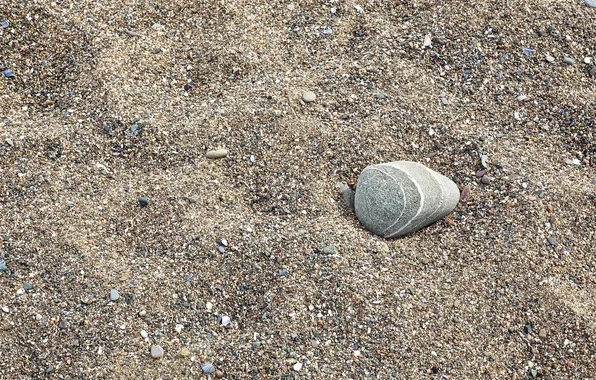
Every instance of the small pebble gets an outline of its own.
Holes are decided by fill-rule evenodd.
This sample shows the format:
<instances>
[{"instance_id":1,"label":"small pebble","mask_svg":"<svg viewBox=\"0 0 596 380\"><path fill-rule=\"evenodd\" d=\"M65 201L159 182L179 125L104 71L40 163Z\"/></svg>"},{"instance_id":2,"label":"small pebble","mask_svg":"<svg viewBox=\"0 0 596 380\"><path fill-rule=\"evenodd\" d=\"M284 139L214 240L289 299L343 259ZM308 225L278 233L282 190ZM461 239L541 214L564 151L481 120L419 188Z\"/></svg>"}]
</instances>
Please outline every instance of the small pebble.
<instances>
[{"instance_id":1,"label":"small pebble","mask_svg":"<svg viewBox=\"0 0 596 380\"><path fill-rule=\"evenodd\" d=\"M1 21L0 22L0 28L4 29L7 28L8 28L9 24L8 20L4 19Z\"/></svg>"},{"instance_id":2,"label":"small pebble","mask_svg":"<svg viewBox=\"0 0 596 380\"><path fill-rule=\"evenodd\" d=\"M214 366L210 363L206 362L208 363L205 363L201 364L201 369L202 369L204 373L209 374L216 372Z\"/></svg>"},{"instance_id":3,"label":"small pebble","mask_svg":"<svg viewBox=\"0 0 596 380\"><path fill-rule=\"evenodd\" d=\"M279 271L279 276L284 276L288 275L289 272L287 272L289 271L284 269Z\"/></svg>"},{"instance_id":4,"label":"small pebble","mask_svg":"<svg viewBox=\"0 0 596 380\"><path fill-rule=\"evenodd\" d=\"M9 312L9 308L7 306L3 306L2 309L3 312L7 313Z\"/></svg>"},{"instance_id":5,"label":"small pebble","mask_svg":"<svg viewBox=\"0 0 596 380\"><path fill-rule=\"evenodd\" d=\"M302 368L303 364L300 362L296 362L298 363L295 363L292 367L294 371L299 372Z\"/></svg>"},{"instance_id":6,"label":"small pebble","mask_svg":"<svg viewBox=\"0 0 596 380\"><path fill-rule=\"evenodd\" d=\"M141 329L140 334L144 339L148 337L148 332L144 330L142 330Z\"/></svg>"},{"instance_id":7,"label":"small pebble","mask_svg":"<svg viewBox=\"0 0 596 380\"><path fill-rule=\"evenodd\" d=\"M220 244L225 247L229 246L228 245L228 243L226 239L225 238L221 238L223 239L220 239Z\"/></svg>"},{"instance_id":8,"label":"small pebble","mask_svg":"<svg viewBox=\"0 0 596 380\"><path fill-rule=\"evenodd\" d=\"M23 288L28 291L29 290L33 289L32 288L32 285L30 283L26 282L23 284Z\"/></svg>"},{"instance_id":9,"label":"small pebble","mask_svg":"<svg viewBox=\"0 0 596 380\"><path fill-rule=\"evenodd\" d=\"M484 175L481 180L482 183L485 184L490 184L494 179L494 178L487 175Z\"/></svg>"},{"instance_id":10,"label":"small pebble","mask_svg":"<svg viewBox=\"0 0 596 380\"><path fill-rule=\"evenodd\" d=\"M212 303L208 301L205 306L206 306L207 310L210 311L212 310L213 306L213 304Z\"/></svg>"},{"instance_id":11,"label":"small pebble","mask_svg":"<svg viewBox=\"0 0 596 380\"><path fill-rule=\"evenodd\" d=\"M541 329L539 332L539 337L543 339L547 337L547 333L546 329Z\"/></svg>"},{"instance_id":12,"label":"small pebble","mask_svg":"<svg viewBox=\"0 0 596 380\"><path fill-rule=\"evenodd\" d=\"M8 270L8 269L4 260L2 259L0 259L0 272Z\"/></svg>"},{"instance_id":13,"label":"small pebble","mask_svg":"<svg viewBox=\"0 0 596 380\"><path fill-rule=\"evenodd\" d=\"M226 157L228 153L227 149L220 149L216 150L212 150L207 152L206 154L206 158L211 159L218 159Z\"/></svg>"},{"instance_id":14,"label":"small pebble","mask_svg":"<svg viewBox=\"0 0 596 380\"><path fill-rule=\"evenodd\" d=\"M149 201L148 198L144 197L142 197L138 199L138 203L140 207L145 207L149 205Z\"/></svg>"},{"instance_id":15,"label":"small pebble","mask_svg":"<svg viewBox=\"0 0 596 380\"><path fill-rule=\"evenodd\" d=\"M329 255L333 255L338 254L338 250L337 247L333 246L327 246L323 248L321 252L324 254Z\"/></svg>"},{"instance_id":16,"label":"small pebble","mask_svg":"<svg viewBox=\"0 0 596 380\"><path fill-rule=\"evenodd\" d=\"M449 103L446 97L440 97L441 103L444 105L448 105Z\"/></svg>"},{"instance_id":17,"label":"small pebble","mask_svg":"<svg viewBox=\"0 0 596 380\"><path fill-rule=\"evenodd\" d=\"M11 78L15 77L14 73L9 69L5 69L4 71L3 69L3 73L6 78Z\"/></svg>"},{"instance_id":18,"label":"small pebble","mask_svg":"<svg viewBox=\"0 0 596 380\"><path fill-rule=\"evenodd\" d=\"M222 371L218 370L216 371L215 372L215 377L218 378L222 378L224 377L224 373Z\"/></svg>"},{"instance_id":19,"label":"small pebble","mask_svg":"<svg viewBox=\"0 0 596 380\"><path fill-rule=\"evenodd\" d=\"M67 329L69 326L68 322L64 320L60 320L59 324L59 328L62 329Z\"/></svg>"},{"instance_id":20,"label":"small pebble","mask_svg":"<svg viewBox=\"0 0 596 380\"><path fill-rule=\"evenodd\" d=\"M569 57L565 57L563 60L563 62L569 65L571 65L575 64L575 60Z\"/></svg>"},{"instance_id":21,"label":"small pebble","mask_svg":"<svg viewBox=\"0 0 596 380\"><path fill-rule=\"evenodd\" d=\"M583 61L584 61L585 64L591 64L592 62L592 57L585 57Z\"/></svg>"},{"instance_id":22,"label":"small pebble","mask_svg":"<svg viewBox=\"0 0 596 380\"><path fill-rule=\"evenodd\" d=\"M120 296L118 290L114 289L112 289L109 296L111 301L116 301L118 300Z\"/></svg>"},{"instance_id":23,"label":"small pebble","mask_svg":"<svg viewBox=\"0 0 596 380\"><path fill-rule=\"evenodd\" d=\"M596 65L595 65L591 68L590 73L591 75L595 77L596 77Z\"/></svg>"},{"instance_id":24,"label":"small pebble","mask_svg":"<svg viewBox=\"0 0 596 380\"><path fill-rule=\"evenodd\" d=\"M223 325L224 326L229 326L231 322L231 318L228 316L222 315L218 315L217 320L218 323Z\"/></svg>"},{"instance_id":25,"label":"small pebble","mask_svg":"<svg viewBox=\"0 0 596 380\"><path fill-rule=\"evenodd\" d=\"M164 354L164 351L162 347L158 345L153 345L150 350L151 356L152 358L157 359L161 358Z\"/></svg>"},{"instance_id":26,"label":"small pebble","mask_svg":"<svg viewBox=\"0 0 596 380\"><path fill-rule=\"evenodd\" d=\"M19 288L16 293L17 295L21 295L25 293L25 290L23 288Z\"/></svg>"},{"instance_id":27,"label":"small pebble","mask_svg":"<svg viewBox=\"0 0 596 380\"><path fill-rule=\"evenodd\" d=\"M191 353L190 352L188 348L184 347L180 352L180 356L182 357L186 357L190 356Z\"/></svg>"},{"instance_id":28,"label":"small pebble","mask_svg":"<svg viewBox=\"0 0 596 380\"><path fill-rule=\"evenodd\" d=\"M557 241L555 237L551 236L547 239L549 244L553 246L557 245Z\"/></svg>"},{"instance_id":29,"label":"small pebble","mask_svg":"<svg viewBox=\"0 0 596 380\"><path fill-rule=\"evenodd\" d=\"M221 244L218 248L218 251L221 253L225 253L225 247L222 245Z\"/></svg>"},{"instance_id":30,"label":"small pebble","mask_svg":"<svg viewBox=\"0 0 596 380\"><path fill-rule=\"evenodd\" d=\"M475 176L478 178L480 178L484 176L487 172L487 169L483 169L485 170L481 170L477 172L476 172Z\"/></svg>"},{"instance_id":31,"label":"small pebble","mask_svg":"<svg viewBox=\"0 0 596 380\"><path fill-rule=\"evenodd\" d=\"M590 8L596 8L596 0L585 0L585 4Z\"/></svg>"},{"instance_id":32,"label":"small pebble","mask_svg":"<svg viewBox=\"0 0 596 380\"><path fill-rule=\"evenodd\" d=\"M555 60L555 58L549 55L547 56L546 56L545 60L549 63L553 63Z\"/></svg>"},{"instance_id":33,"label":"small pebble","mask_svg":"<svg viewBox=\"0 0 596 380\"><path fill-rule=\"evenodd\" d=\"M314 92L310 91L304 91L302 94L302 100L307 103L310 103L315 101L316 100L316 96Z\"/></svg>"},{"instance_id":34,"label":"small pebble","mask_svg":"<svg viewBox=\"0 0 596 380\"><path fill-rule=\"evenodd\" d=\"M147 313L145 310L141 310L139 313L140 318L141 317L144 317Z\"/></svg>"}]
</instances>

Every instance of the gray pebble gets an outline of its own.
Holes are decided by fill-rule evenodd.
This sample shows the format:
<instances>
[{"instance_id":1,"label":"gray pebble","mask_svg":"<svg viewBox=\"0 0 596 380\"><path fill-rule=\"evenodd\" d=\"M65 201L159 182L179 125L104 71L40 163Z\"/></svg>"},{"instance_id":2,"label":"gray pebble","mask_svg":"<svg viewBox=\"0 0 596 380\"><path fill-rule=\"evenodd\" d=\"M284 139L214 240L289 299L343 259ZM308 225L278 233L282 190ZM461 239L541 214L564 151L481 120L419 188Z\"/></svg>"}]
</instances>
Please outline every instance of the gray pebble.
<instances>
[{"instance_id":1,"label":"gray pebble","mask_svg":"<svg viewBox=\"0 0 596 380\"><path fill-rule=\"evenodd\" d=\"M569 65L571 65L575 64L575 60L569 57L565 57L563 60L563 62Z\"/></svg>"},{"instance_id":2,"label":"gray pebble","mask_svg":"<svg viewBox=\"0 0 596 380\"><path fill-rule=\"evenodd\" d=\"M326 35L329 35L333 33L333 30L330 28L328 28L322 31L322 33Z\"/></svg>"},{"instance_id":3,"label":"gray pebble","mask_svg":"<svg viewBox=\"0 0 596 380\"><path fill-rule=\"evenodd\" d=\"M329 255L334 255L338 254L338 250L337 247L333 246L327 246L323 248L321 252L324 254Z\"/></svg>"},{"instance_id":4,"label":"gray pebble","mask_svg":"<svg viewBox=\"0 0 596 380\"><path fill-rule=\"evenodd\" d=\"M69 326L67 321L63 320L62 319L59 323L59 328L62 329L67 329Z\"/></svg>"},{"instance_id":5,"label":"gray pebble","mask_svg":"<svg viewBox=\"0 0 596 380\"><path fill-rule=\"evenodd\" d=\"M109 296L111 301L116 301L118 300L120 296L118 290L114 289L112 289Z\"/></svg>"},{"instance_id":6,"label":"gray pebble","mask_svg":"<svg viewBox=\"0 0 596 380\"><path fill-rule=\"evenodd\" d=\"M584 0L586 5L587 6L591 8L596 8L596 0Z\"/></svg>"},{"instance_id":7,"label":"gray pebble","mask_svg":"<svg viewBox=\"0 0 596 380\"><path fill-rule=\"evenodd\" d=\"M387 96L387 94L383 91L379 90L379 92L378 90L375 96L378 100L382 100L386 98Z\"/></svg>"},{"instance_id":8,"label":"gray pebble","mask_svg":"<svg viewBox=\"0 0 596 380\"><path fill-rule=\"evenodd\" d=\"M2 29L8 28L9 24L9 23L6 19L2 19L4 20L0 21L0 28L4 28Z\"/></svg>"},{"instance_id":9,"label":"gray pebble","mask_svg":"<svg viewBox=\"0 0 596 380\"><path fill-rule=\"evenodd\" d=\"M150 351L151 357L155 359L161 358L164 354L164 350L161 346L157 345L152 345Z\"/></svg>"},{"instance_id":10,"label":"gray pebble","mask_svg":"<svg viewBox=\"0 0 596 380\"><path fill-rule=\"evenodd\" d=\"M553 246L557 245L557 241L555 237L551 236L547 239L549 244Z\"/></svg>"},{"instance_id":11,"label":"gray pebble","mask_svg":"<svg viewBox=\"0 0 596 380\"><path fill-rule=\"evenodd\" d=\"M218 248L218 251L221 253L225 253L225 247L222 245L221 244Z\"/></svg>"},{"instance_id":12,"label":"gray pebble","mask_svg":"<svg viewBox=\"0 0 596 380\"><path fill-rule=\"evenodd\" d=\"M23 284L23 288L26 290L30 290L32 289L32 285L30 283L26 282Z\"/></svg>"},{"instance_id":13,"label":"gray pebble","mask_svg":"<svg viewBox=\"0 0 596 380\"><path fill-rule=\"evenodd\" d=\"M9 270L8 269L4 260L2 259L0 259L0 272L3 271Z\"/></svg>"},{"instance_id":14,"label":"gray pebble","mask_svg":"<svg viewBox=\"0 0 596 380\"><path fill-rule=\"evenodd\" d=\"M549 55L547 56L546 56L545 60L549 63L553 63L555 60L555 58Z\"/></svg>"},{"instance_id":15,"label":"gray pebble","mask_svg":"<svg viewBox=\"0 0 596 380\"><path fill-rule=\"evenodd\" d=\"M449 103L447 99L447 98L442 96L441 98L440 96L441 103L444 105L448 105Z\"/></svg>"},{"instance_id":16,"label":"gray pebble","mask_svg":"<svg viewBox=\"0 0 596 380\"><path fill-rule=\"evenodd\" d=\"M494 178L487 175L484 175L481 180L482 183L485 184L490 184L494 179Z\"/></svg>"},{"instance_id":17,"label":"gray pebble","mask_svg":"<svg viewBox=\"0 0 596 380\"><path fill-rule=\"evenodd\" d=\"M302 100L307 103L310 103L315 101L316 100L316 96L314 92L310 91L304 91L302 94Z\"/></svg>"},{"instance_id":18,"label":"gray pebble","mask_svg":"<svg viewBox=\"0 0 596 380\"><path fill-rule=\"evenodd\" d=\"M226 157L228 153L227 149L220 149L216 150L212 150L207 152L206 154L206 158L211 159L217 159Z\"/></svg>"},{"instance_id":19,"label":"gray pebble","mask_svg":"<svg viewBox=\"0 0 596 380\"><path fill-rule=\"evenodd\" d=\"M138 199L138 203L140 207L145 207L149 205L149 201L148 198L144 197L142 197Z\"/></svg>"},{"instance_id":20,"label":"gray pebble","mask_svg":"<svg viewBox=\"0 0 596 380\"><path fill-rule=\"evenodd\" d=\"M221 238L223 239L220 239L220 244L225 247L229 246L228 245L228 243L226 239L225 238Z\"/></svg>"},{"instance_id":21,"label":"gray pebble","mask_svg":"<svg viewBox=\"0 0 596 380\"><path fill-rule=\"evenodd\" d=\"M289 271L284 269L279 271L279 276L284 276L288 275L289 272L287 272Z\"/></svg>"},{"instance_id":22,"label":"gray pebble","mask_svg":"<svg viewBox=\"0 0 596 380\"><path fill-rule=\"evenodd\" d=\"M215 372L215 370L214 366L210 363L206 362L208 363L205 363L201 364L201 368L205 374L211 374Z\"/></svg>"}]
</instances>

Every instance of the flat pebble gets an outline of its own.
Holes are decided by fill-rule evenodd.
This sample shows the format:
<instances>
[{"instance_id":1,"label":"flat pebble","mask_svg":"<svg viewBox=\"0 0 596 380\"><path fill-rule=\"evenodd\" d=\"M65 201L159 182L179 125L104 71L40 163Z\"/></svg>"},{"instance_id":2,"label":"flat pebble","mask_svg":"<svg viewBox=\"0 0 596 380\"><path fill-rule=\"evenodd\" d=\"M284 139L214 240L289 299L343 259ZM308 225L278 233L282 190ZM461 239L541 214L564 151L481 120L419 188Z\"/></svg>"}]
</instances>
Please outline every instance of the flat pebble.
<instances>
[{"instance_id":1,"label":"flat pebble","mask_svg":"<svg viewBox=\"0 0 596 380\"><path fill-rule=\"evenodd\" d=\"M9 23L6 19L2 19L4 20L0 21L0 28L4 28L2 29L8 28L9 24Z\"/></svg>"},{"instance_id":2,"label":"flat pebble","mask_svg":"<svg viewBox=\"0 0 596 380\"><path fill-rule=\"evenodd\" d=\"M144 330L142 330L141 329L140 334L142 337L143 338L147 338L148 336L148 332Z\"/></svg>"},{"instance_id":3,"label":"flat pebble","mask_svg":"<svg viewBox=\"0 0 596 380\"><path fill-rule=\"evenodd\" d=\"M294 371L298 372L302 369L303 365L301 362L296 362L298 363L295 363L292 367Z\"/></svg>"},{"instance_id":4,"label":"flat pebble","mask_svg":"<svg viewBox=\"0 0 596 380\"><path fill-rule=\"evenodd\" d=\"M331 255L333 255L338 254L338 250L337 247L333 246L330 245L323 248L321 252L324 254Z\"/></svg>"},{"instance_id":5,"label":"flat pebble","mask_svg":"<svg viewBox=\"0 0 596 380\"><path fill-rule=\"evenodd\" d=\"M449 103L446 97L440 97L441 103L444 105L449 105Z\"/></svg>"},{"instance_id":6,"label":"flat pebble","mask_svg":"<svg viewBox=\"0 0 596 380\"><path fill-rule=\"evenodd\" d=\"M571 65L575 64L575 60L569 57L565 57L563 60L563 62L569 65Z\"/></svg>"},{"instance_id":7,"label":"flat pebble","mask_svg":"<svg viewBox=\"0 0 596 380\"><path fill-rule=\"evenodd\" d=\"M213 304L212 303L208 301L205 306L206 306L207 310L210 311L212 310L213 306Z\"/></svg>"},{"instance_id":8,"label":"flat pebble","mask_svg":"<svg viewBox=\"0 0 596 380\"><path fill-rule=\"evenodd\" d=\"M586 6L588 6L590 8L596 8L596 0L584 0Z\"/></svg>"},{"instance_id":9,"label":"flat pebble","mask_svg":"<svg viewBox=\"0 0 596 380\"><path fill-rule=\"evenodd\" d=\"M2 259L0 259L0 272L8 270L8 269L4 260Z\"/></svg>"},{"instance_id":10,"label":"flat pebble","mask_svg":"<svg viewBox=\"0 0 596 380\"><path fill-rule=\"evenodd\" d=\"M218 248L218 251L221 253L225 253L226 250L224 246L222 245L221 244Z\"/></svg>"},{"instance_id":11,"label":"flat pebble","mask_svg":"<svg viewBox=\"0 0 596 380\"><path fill-rule=\"evenodd\" d=\"M591 64L592 62L592 57L585 57L583 61L586 64Z\"/></svg>"},{"instance_id":12,"label":"flat pebble","mask_svg":"<svg viewBox=\"0 0 596 380\"><path fill-rule=\"evenodd\" d=\"M120 297L118 290L114 289L112 289L109 296L111 301L117 301Z\"/></svg>"},{"instance_id":13,"label":"flat pebble","mask_svg":"<svg viewBox=\"0 0 596 380\"><path fill-rule=\"evenodd\" d=\"M216 372L214 366L210 363L206 362L206 363L201 364L201 369L202 369L204 373L209 374Z\"/></svg>"},{"instance_id":14,"label":"flat pebble","mask_svg":"<svg viewBox=\"0 0 596 380\"><path fill-rule=\"evenodd\" d=\"M206 158L211 159L218 159L226 157L228 153L227 149L219 149L215 150L212 150L207 152L206 154Z\"/></svg>"},{"instance_id":15,"label":"flat pebble","mask_svg":"<svg viewBox=\"0 0 596 380\"><path fill-rule=\"evenodd\" d=\"M555 60L555 58L549 55L547 56L546 56L545 60L550 63L553 63Z\"/></svg>"},{"instance_id":16,"label":"flat pebble","mask_svg":"<svg viewBox=\"0 0 596 380\"><path fill-rule=\"evenodd\" d=\"M152 358L156 359L160 358L164 355L164 351L162 347L158 345L153 345L150 350L151 356Z\"/></svg>"},{"instance_id":17,"label":"flat pebble","mask_svg":"<svg viewBox=\"0 0 596 380\"><path fill-rule=\"evenodd\" d=\"M310 103L315 101L316 100L316 96L314 92L310 91L304 91L302 94L302 100L307 103Z\"/></svg>"},{"instance_id":18,"label":"flat pebble","mask_svg":"<svg viewBox=\"0 0 596 380\"><path fill-rule=\"evenodd\" d=\"M543 339L547 337L547 333L546 329L541 329L539 332L539 337Z\"/></svg>"},{"instance_id":19,"label":"flat pebble","mask_svg":"<svg viewBox=\"0 0 596 380\"><path fill-rule=\"evenodd\" d=\"M181 349L180 354L181 357L186 357L190 356L191 353L190 352L188 348L185 347Z\"/></svg>"},{"instance_id":20,"label":"flat pebble","mask_svg":"<svg viewBox=\"0 0 596 380\"><path fill-rule=\"evenodd\" d=\"M222 378L224 377L224 373L222 371L218 370L214 372L216 373L214 374L216 378Z\"/></svg>"},{"instance_id":21,"label":"flat pebble","mask_svg":"<svg viewBox=\"0 0 596 380\"><path fill-rule=\"evenodd\" d=\"M26 290L30 290L32 289L32 285L30 283L26 282L23 284L23 288Z\"/></svg>"},{"instance_id":22,"label":"flat pebble","mask_svg":"<svg viewBox=\"0 0 596 380\"><path fill-rule=\"evenodd\" d=\"M9 308L7 306L3 306L2 309L3 312L7 313L9 312Z\"/></svg>"}]
</instances>

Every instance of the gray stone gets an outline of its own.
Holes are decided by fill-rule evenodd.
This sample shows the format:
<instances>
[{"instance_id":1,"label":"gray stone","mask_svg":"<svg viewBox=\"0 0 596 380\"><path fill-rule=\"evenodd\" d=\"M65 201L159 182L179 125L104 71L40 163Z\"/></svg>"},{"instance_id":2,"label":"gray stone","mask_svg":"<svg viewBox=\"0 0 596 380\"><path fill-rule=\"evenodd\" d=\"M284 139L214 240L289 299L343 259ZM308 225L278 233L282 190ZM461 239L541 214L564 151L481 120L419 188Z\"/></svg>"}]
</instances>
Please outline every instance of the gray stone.
<instances>
[{"instance_id":1,"label":"gray stone","mask_svg":"<svg viewBox=\"0 0 596 380\"><path fill-rule=\"evenodd\" d=\"M149 201L148 198L144 197L142 197L138 199L138 203L140 207L145 207L149 205Z\"/></svg>"},{"instance_id":2,"label":"gray stone","mask_svg":"<svg viewBox=\"0 0 596 380\"><path fill-rule=\"evenodd\" d=\"M2 259L0 259L0 272L6 271L8 270L8 266L7 268L5 261Z\"/></svg>"},{"instance_id":3,"label":"gray stone","mask_svg":"<svg viewBox=\"0 0 596 380\"><path fill-rule=\"evenodd\" d=\"M161 358L164 354L164 350L161 346L157 345L152 345L150 351L151 356L152 358L157 359Z\"/></svg>"},{"instance_id":4,"label":"gray stone","mask_svg":"<svg viewBox=\"0 0 596 380\"><path fill-rule=\"evenodd\" d=\"M118 300L120 296L118 290L114 289L112 289L109 296L111 301L116 301Z\"/></svg>"},{"instance_id":5,"label":"gray stone","mask_svg":"<svg viewBox=\"0 0 596 380\"><path fill-rule=\"evenodd\" d=\"M569 65L571 65L575 64L575 60L569 57L565 57L563 60L563 62Z\"/></svg>"},{"instance_id":6,"label":"gray stone","mask_svg":"<svg viewBox=\"0 0 596 380\"><path fill-rule=\"evenodd\" d=\"M207 374L211 374L215 372L215 370L214 366L210 363L206 362L206 363L201 364L201 368L203 372Z\"/></svg>"},{"instance_id":7,"label":"gray stone","mask_svg":"<svg viewBox=\"0 0 596 380\"><path fill-rule=\"evenodd\" d=\"M596 8L596 0L585 0L586 7L587 6L591 8Z\"/></svg>"},{"instance_id":8,"label":"gray stone","mask_svg":"<svg viewBox=\"0 0 596 380\"><path fill-rule=\"evenodd\" d=\"M553 63L555 60L555 58L549 55L547 56L546 56L545 60L549 63Z\"/></svg>"},{"instance_id":9,"label":"gray stone","mask_svg":"<svg viewBox=\"0 0 596 380\"><path fill-rule=\"evenodd\" d=\"M333 246L327 246L323 248L321 252L324 254L329 255L334 255L338 254L338 250L337 247Z\"/></svg>"},{"instance_id":10,"label":"gray stone","mask_svg":"<svg viewBox=\"0 0 596 380\"><path fill-rule=\"evenodd\" d=\"M369 231L386 238L398 237L410 234L421 228L433 223L450 213L455 207L459 201L460 195L458 187L448 178L418 163L405 161L398 161L370 166L364 169L358 179L354 201L356 216Z\"/></svg>"},{"instance_id":11,"label":"gray stone","mask_svg":"<svg viewBox=\"0 0 596 380\"><path fill-rule=\"evenodd\" d=\"M32 285L30 283L26 282L23 284L23 288L28 291L29 290L33 289L32 288Z\"/></svg>"}]
</instances>

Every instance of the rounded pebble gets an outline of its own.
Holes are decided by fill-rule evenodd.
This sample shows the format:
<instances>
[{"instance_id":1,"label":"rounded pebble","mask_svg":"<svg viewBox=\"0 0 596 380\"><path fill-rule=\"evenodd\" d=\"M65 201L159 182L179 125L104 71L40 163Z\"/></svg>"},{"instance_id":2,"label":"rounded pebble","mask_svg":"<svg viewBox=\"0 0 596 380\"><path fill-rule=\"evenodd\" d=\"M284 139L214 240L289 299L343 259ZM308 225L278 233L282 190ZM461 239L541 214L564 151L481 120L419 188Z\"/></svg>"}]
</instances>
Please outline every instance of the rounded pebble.
<instances>
[{"instance_id":1,"label":"rounded pebble","mask_svg":"<svg viewBox=\"0 0 596 380\"><path fill-rule=\"evenodd\" d=\"M120 296L118 290L114 289L112 289L109 296L111 301L116 301L118 300Z\"/></svg>"},{"instance_id":2,"label":"rounded pebble","mask_svg":"<svg viewBox=\"0 0 596 380\"><path fill-rule=\"evenodd\" d=\"M302 94L302 100L307 103L310 103L315 101L316 100L316 96L314 92L310 91L304 91Z\"/></svg>"},{"instance_id":3,"label":"rounded pebble","mask_svg":"<svg viewBox=\"0 0 596 380\"><path fill-rule=\"evenodd\" d=\"M590 8L596 8L596 0L584 0L586 6Z\"/></svg>"},{"instance_id":4,"label":"rounded pebble","mask_svg":"<svg viewBox=\"0 0 596 380\"><path fill-rule=\"evenodd\" d=\"M138 203L140 207L145 207L149 205L149 201L148 198L144 197L142 197L138 199Z\"/></svg>"},{"instance_id":5,"label":"rounded pebble","mask_svg":"<svg viewBox=\"0 0 596 380\"><path fill-rule=\"evenodd\" d=\"M571 65L575 64L575 60L569 57L565 57L563 60L563 62L569 65Z\"/></svg>"},{"instance_id":6,"label":"rounded pebble","mask_svg":"<svg viewBox=\"0 0 596 380\"><path fill-rule=\"evenodd\" d=\"M206 158L211 159L218 159L226 157L228 153L227 149L220 149L216 150L212 150L207 152L206 154Z\"/></svg>"},{"instance_id":7,"label":"rounded pebble","mask_svg":"<svg viewBox=\"0 0 596 380\"><path fill-rule=\"evenodd\" d=\"M549 63L553 63L555 60L555 58L549 55L547 56L546 56L545 60Z\"/></svg>"},{"instance_id":8,"label":"rounded pebble","mask_svg":"<svg viewBox=\"0 0 596 380\"><path fill-rule=\"evenodd\" d=\"M204 373L209 374L216 372L214 366L210 363L206 362L208 363L205 363L201 364L201 369L202 369Z\"/></svg>"},{"instance_id":9,"label":"rounded pebble","mask_svg":"<svg viewBox=\"0 0 596 380\"><path fill-rule=\"evenodd\" d=\"M147 338L148 336L148 332L144 330L142 330L141 329L140 334L142 337L143 338Z\"/></svg>"},{"instance_id":10,"label":"rounded pebble","mask_svg":"<svg viewBox=\"0 0 596 380\"><path fill-rule=\"evenodd\" d=\"M180 356L182 357L186 357L190 356L190 352L188 348L184 347L180 352Z\"/></svg>"},{"instance_id":11,"label":"rounded pebble","mask_svg":"<svg viewBox=\"0 0 596 380\"><path fill-rule=\"evenodd\" d=\"M487 175L484 175L481 180L482 183L485 184L490 184L493 180L494 182L494 178Z\"/></svg>"},{"instance_id":12,"label":"rounded pebble","mask_svg":"<svg viewBox=\"0 0 596 380\"><path fill-rule=\"evenodd\" d=\"M296 363L292 366L293 370L297 372L301 370L303 365L301 362L298 362Z\"/></svg>"},{"instance_id":13,"label":"rounded pebble","mask_svg":"<svg viewBox=\"0 0 596 380\"><path fill-rule=\"evenodd\" d=\"M324 254L331 255L333 255L338 254L338 250L337 247L333 246L330 245L323 248L321 252Z\"/></svg>"},{"instance_id":14,"label":"rounded pebble","mask_svg":"<svg viewBox=\"0 0 596 380\"><path fill-rule=\"evenodd\" d=\"M216 378L222 378L224 377L224 373L222 371L218 370L214 372L216 373L214 374Z\"/></svg>"},{"instance_id":15,"label":"rounded pebble","mask_svg":"<svg viewBox=\"0 0 596 380\"><path fill-rule=\"evenodd\" d=\"M162 347L158 345L153 345L150 350L151 356L152 358L157 359L161 358L164 354L164 351Z\"/></svg>"}]
</instances>

